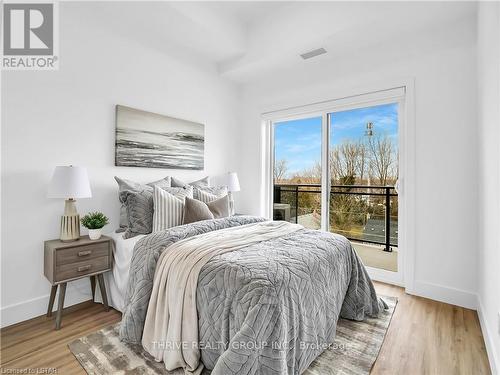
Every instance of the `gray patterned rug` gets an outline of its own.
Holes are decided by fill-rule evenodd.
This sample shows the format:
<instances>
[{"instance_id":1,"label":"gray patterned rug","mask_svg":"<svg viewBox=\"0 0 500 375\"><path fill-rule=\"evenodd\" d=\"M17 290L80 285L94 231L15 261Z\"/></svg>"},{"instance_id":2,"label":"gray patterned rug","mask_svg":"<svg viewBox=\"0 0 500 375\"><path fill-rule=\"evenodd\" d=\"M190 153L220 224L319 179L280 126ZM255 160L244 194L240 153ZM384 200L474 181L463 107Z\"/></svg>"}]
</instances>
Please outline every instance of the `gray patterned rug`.
<instances>
[{"instance_id":1,"label":"gray patterned rug","mask_svg":"<svg viewBox=\"0 0 500 375\"><path fill-rule=\"evenodd\" d=\"M310 375L360 375L369 374L378 355L397 303L397 298L382 296L389 306L379 319L367 319L361 322L340 319L337 326L337 332L335 342L316 359L303 374ZM87 373L93 375L128 374L139 374L150 375L154 374L179 375L185 373L181 370L170 372L164 369L163 363L156 363L150 355L143 350L142 346L126 344L120 341L118 335L118 323L83 337L74 341L68 345L70 349Z\"/></svg>"}]
</instances>

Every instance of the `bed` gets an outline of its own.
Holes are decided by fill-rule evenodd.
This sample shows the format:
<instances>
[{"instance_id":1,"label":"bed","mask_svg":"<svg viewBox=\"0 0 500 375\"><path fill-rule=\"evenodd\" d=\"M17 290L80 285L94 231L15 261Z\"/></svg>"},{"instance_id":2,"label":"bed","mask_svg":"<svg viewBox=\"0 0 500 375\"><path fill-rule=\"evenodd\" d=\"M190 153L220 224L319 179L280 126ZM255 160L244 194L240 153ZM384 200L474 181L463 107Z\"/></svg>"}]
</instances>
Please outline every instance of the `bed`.
<instances>
[{"instance_id":1,"label":"bed","mask_svg":"<svg viewBox=\"0 0 500 375\"><path fill-rule=\"evenodd\" d=\"M173 370L172 366L184 367L187 373L200 373L205 368L215 374L299 374L306 370L313 360L334 342L338 317L362 321L367 316L375 316L387 306L377 296L366 270L347 239L339 235L296 227L292 232L213 256L199 271L195 295L197 318L182 322L184 329L195 326L198 337L197 347L188 354L198 353L198 364L185 366L182 349L180 354L181 362L165 363L167 370ZM109 281L112 304L124 313L120 327L120 340L132 343L142 343L145 324L151 299L157 264L163 253L174 248L173 244L195 238L204 240L211 233L222 233L230 228L235 233L244 228L264 222L263 218L248 216L234 216L226 218L207 220L179 226L137 238L131 253L132 242L126 244L127 256L131 254L129 275L124 276L125 263L117 259L115 272ZM172 348L159 347L166 352ZM157 360L163 360L162 356L155 355ZM152 320L162 320L161 315Z\"/></svg>"}]
</instances>

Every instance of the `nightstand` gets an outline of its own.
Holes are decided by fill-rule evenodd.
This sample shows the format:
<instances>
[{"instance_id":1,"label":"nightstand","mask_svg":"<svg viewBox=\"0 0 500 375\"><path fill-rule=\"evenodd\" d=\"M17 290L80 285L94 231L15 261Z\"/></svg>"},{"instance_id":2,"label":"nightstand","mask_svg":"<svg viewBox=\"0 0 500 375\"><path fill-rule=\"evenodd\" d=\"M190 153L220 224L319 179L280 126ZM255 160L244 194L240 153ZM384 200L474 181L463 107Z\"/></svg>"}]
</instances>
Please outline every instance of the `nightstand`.
<instances>
[{"instance_id":1,"label":"nightstand","mask_svg":"<svg viewBox=\"0 0 500 375\"><path fill-rule=\"evenodd\" d=\"M80 279L84 277L90 277L93 301L95 297L96 277L98 282L101 293L104 306L107 312L109 310L103 274L105 272L111 270L113 258L112 247L112 239L103 235L99 240L90 240L88 236L82 236L79 240L71 242L62 242L60 239L45 241L44 252L44 273L46 277L52 285L47 313L47 317L51 316L57 289L59 286L59 292L58 307L55 325L56 330L60 329L66 288L68 282Z\"/></svg>"}]
</instances>

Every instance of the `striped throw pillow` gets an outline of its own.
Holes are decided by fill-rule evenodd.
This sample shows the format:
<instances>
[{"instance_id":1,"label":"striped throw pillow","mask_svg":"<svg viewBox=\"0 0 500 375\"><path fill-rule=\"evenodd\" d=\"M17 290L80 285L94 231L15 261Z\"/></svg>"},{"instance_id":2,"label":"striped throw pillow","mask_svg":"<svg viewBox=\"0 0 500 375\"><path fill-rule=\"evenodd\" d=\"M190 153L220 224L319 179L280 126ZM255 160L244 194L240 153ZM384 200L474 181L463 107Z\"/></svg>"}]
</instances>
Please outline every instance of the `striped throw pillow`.
<instances>
[{"instance_id":1,"label":"striped throw pillow","mask_svg":"<svg viewBox=\"0 0 500 375\"><path fill-rule=\"evenodd\" d=\"M189 186L182 188L166 188L162 189L155 186L153 197L154 210L153 219L153 232L157 232L163 230L183 224L184 206L186 197L193 198L193 188Z\"/></svg>"},{"instance_id":2,"label":"striped throw pillow","mask_svg":"<svg viewBox=\"0 0 500 375\"><path fill-rule=\"evenodd\" d=\"M209 203L225 196L229 193L226 186L218 186L216 187L194 187L194 198L201 201L205 203Z\"/></svg>"}]
</instances>

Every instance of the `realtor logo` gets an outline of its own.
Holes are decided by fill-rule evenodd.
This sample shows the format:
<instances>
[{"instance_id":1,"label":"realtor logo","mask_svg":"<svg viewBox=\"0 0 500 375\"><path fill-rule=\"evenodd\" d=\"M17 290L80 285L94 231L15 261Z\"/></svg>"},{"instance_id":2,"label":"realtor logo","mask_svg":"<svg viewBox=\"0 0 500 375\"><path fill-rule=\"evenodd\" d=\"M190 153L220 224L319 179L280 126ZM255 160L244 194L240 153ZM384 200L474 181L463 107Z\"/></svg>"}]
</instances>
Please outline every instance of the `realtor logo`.
<instances>
[{"instance_id":1,"label":"realtor logo","mask_svg":"<svg viewBox=\"0 0 500 375\"><path fill-rule=\"evenodd\" d=\"M55 41L56 31L55 14L56 16L56 4L48 2L32 3L8 2L3 4L3 48L2 65L3 69L28 70L38 70L57 69L57 56L55 55L56 47Z\"/></svg>"}]
</instances>

